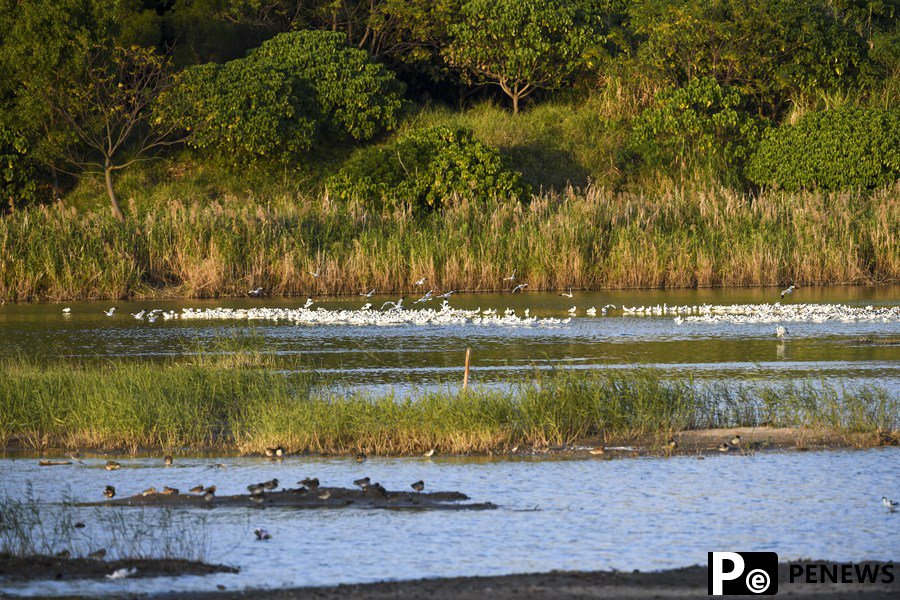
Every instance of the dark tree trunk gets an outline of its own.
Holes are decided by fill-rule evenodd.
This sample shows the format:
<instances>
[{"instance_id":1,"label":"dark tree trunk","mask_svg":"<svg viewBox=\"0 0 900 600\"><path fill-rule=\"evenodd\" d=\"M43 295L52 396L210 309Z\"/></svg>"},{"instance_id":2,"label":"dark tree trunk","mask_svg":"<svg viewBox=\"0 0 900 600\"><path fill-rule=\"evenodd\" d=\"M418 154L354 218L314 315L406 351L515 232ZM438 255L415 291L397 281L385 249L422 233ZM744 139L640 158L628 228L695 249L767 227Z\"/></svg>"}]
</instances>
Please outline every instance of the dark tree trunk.
<instances>
[{"instance_id":1,"label":"dark tree trunk","mask_svg":"<svg viewBox=\"0 0 900 600\"><path fill-rule=\"evenodd\" d=\"M114 216L120 223L124 223L125 219L115 194L112 179L113 166L108 158L105 160L105 171L104 171L106 187L111 203L112 211Z\"/></svg>"}]
</instances>

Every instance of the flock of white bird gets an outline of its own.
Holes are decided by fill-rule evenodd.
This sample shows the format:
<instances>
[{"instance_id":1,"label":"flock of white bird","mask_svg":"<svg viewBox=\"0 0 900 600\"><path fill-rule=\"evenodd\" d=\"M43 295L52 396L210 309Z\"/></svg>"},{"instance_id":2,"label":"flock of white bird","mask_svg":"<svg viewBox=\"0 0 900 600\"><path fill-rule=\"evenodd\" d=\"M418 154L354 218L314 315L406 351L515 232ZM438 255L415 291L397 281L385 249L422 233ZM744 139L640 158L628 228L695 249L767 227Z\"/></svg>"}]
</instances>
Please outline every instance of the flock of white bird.
<instances>
[{"instance_id":1,"label":"flock of white bird","mask_svg":"<svg viewBox=\"0 0 900 600\"><path fill-rule=\"evenodd\" d=\"M251 320L284 321L300 325L333 324L362 325L459 325L463 324L486 325L556 325L569 323L579 312L577 305L568 308L568 318L535 317L525 308L521 317L512 309L465 310L451 307L448 300L455 292L451 290L437 295L433 289L411 303L417 305L443 299L439 309L403 306L404 298L383 303L377 310L370 302L357 309L328 310L320 307L312 310L313 299L309 298L301 308L214 308L204 309L184 308L180 311L155 309L130 314L133 318L153 323L158 319ZM784 304L777 302L773 304L689 305L618 306L607 304L599 309L601 316L607 316L611 310L620 310L623 316L673 316L675 324L692 323L730 323L745 324L801 322L821 323L831 321L850 323L900 322L900 306L854 306L839 304ZM503 282L510 282L512 293L521 292L528 284L516 284L515 272ZM262 287L248 291L249 296L260 297L264 295ZM585 315L595 317L599 308L593 306L584 310ZM779 338L785 337L786 329L780 324L774 331ZM794 293L793 285L781 292L781 298ZM421 278L415 282L416 289L423 286L428 279ZM109 317L115 316L116 307L102 312ZM375 293L374 289L359 295L370 299ZM559 295L571 299L574 293L570 289ZM70 308L64 308L63 313L70 314ZM318 270L310 275L318 278Z\"/></svg>"}]
</instances>

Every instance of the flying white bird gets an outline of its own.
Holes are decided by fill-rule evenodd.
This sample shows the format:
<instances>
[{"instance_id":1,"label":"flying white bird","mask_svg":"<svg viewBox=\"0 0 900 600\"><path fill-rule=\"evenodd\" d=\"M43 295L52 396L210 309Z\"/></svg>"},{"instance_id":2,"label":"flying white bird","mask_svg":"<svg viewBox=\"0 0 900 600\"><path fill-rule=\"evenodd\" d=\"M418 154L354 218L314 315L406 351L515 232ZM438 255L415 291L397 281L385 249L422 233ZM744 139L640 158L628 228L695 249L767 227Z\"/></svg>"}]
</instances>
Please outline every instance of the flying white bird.
<instances>
[{"instance_id":1,"label":"flying white bird","mask_svg":"<svg viewBox=\"0 0 900 600\"><path fill-rule=\"evenodd\" d=\"M143 319L145 313L145 309L143 309L137 313L132 313L132 315L135 319L139 320Z\"/></svg>"},{"instance_id":2,"label":"flying white bird","mask_svg":"<svg viewBox=\"0 0 900 600\"><path fill-rule=\"evenodd\" d=\"M451 290L437 296L437 298L446 298L444 299L450 298L451 295L455 293L455 290Z\"/></svg>"},{"instance_id":3,"label":"flying white bird","mask_svg":"<svg viewBox=\"0 0 900 600\"><path fill-rule=\"evenodd\" d=\"M515 269L510 276L503 279L503 281L508 281L512 282L515 281Z\"/></svg>"},{"instance_id":4,"label":"flying white bird","mask_svg":"<svg viewBox=\"0 0 900 600\"><path fill-rule=\"evenodd\" d=\"M263 287L258 287L258 288L251 290L248 291L248 295L257 297L262 295L263 291Z\"/></svg>"},{"instance_id":5,"label":"flying white bird","mask_svg":"<svg viewBox=\"0 0 900 600\"><path fill-rule=\"evenodd\" d=\"M318 278L320 274L320 267L317 267L316 271L315 272L309 271L308 273L314 278Z\"/></svg>"},{"instance_id":6,"label":"flying white bird","mask_svg":"<svg viewBox=\"0 0 900 600\"><path fill-rule=\"evenodd\" d=\"M425 277L419 279L415 282L415 286L418 287L419 287L425 284L427 280L427 278L423 278Z\"/></svg>"},{"instance_id":7,"label":"flying white bird","mask_svg":"<svg viewBox=\"0 0 900 600\"><path fill-rule=\"evenodd\" d=\"M365 296L363 297L371 298L374 294L376 290L373 288L372 290L366 293L361 293L360 296Z\"/></svg>"},{"instance_id":8,"label":"flying white bird","mask_svg":"<svg viewBox=\"0 0 900 600\"><path fill-rule=\"evenodd\" d=\"M313 298L308 298L306 302L303 307L305 309L307 309L315 302L311 299Z\"/></svg>"},{"instance_id":9,"label":"flying white bird","mask_svg":"<svg viewBox=\"0 0 900 600\"><path fill-rule=\"evenodd\" d=\"M372 306L372 304L370 303L365 303L361 308L362 311L366 311L370 309Z\"/></svg>"},{"instance_id":10,"label":"flying white bird","mask_svg":"<svg viewBox=\"0 0 900 600\"><path fill-rule=\"evenodd\" d=\"M511 293L522 292L522 291L526 286L527 288L529 284L525 283L526 284L520 284L513 288L511 292Z\"/></svg>"},{"instance_id":11,"label":"flying white bird","mask_svg":"<svg viewBox=\"0 0 900 600\"><path fill-rule=\"evenodd\" d=\"M789 287L781 292L781 298L783 298L787 295L789 295L793 293L795 289L795 285L790 285Z\"/></svg>"},{"instance_id":12,"label":"flying white bird","mask_svg":"<svg viewBox=\"0 0 900 600\"><path fill-rule=\"evenodd\" d=\"M104 314L108 317L114 316L113 315L116 309L116 307L112 307L107 311L103 311Z\"/></svg>"},{"instance_id":13,"label":"flying white bird","mask_svg":"<svg viewBox=\"0 0 900 600\"><path fill-rule=\"evenodd\" d=\"M571 298L573 297L572 288L569 288L569 289L568 293L560 293L559 295L563 297Z\"/></svg>"},{"instance_id":14,"label":"flying white bird","mask_svg":"<svg viewBox=\"0 0 900 600\"><path fill-rule=\"evenodd\" d=\"M576 305L567 310L568 313L573 315L576 313L577 309Z\"/></svg>"}]
</instances>

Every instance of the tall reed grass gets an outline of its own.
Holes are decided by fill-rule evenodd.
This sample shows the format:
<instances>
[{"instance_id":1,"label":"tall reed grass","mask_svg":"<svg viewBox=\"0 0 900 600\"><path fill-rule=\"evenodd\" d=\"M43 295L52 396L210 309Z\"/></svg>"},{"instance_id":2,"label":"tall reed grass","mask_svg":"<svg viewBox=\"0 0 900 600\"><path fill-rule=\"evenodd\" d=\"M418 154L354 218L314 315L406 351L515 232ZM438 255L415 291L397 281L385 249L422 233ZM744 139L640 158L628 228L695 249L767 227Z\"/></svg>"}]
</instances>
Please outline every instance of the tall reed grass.
<instances>
[{"instance_id":1,"label":"tall reed grass","mask_svg":"<svg viewBox=\"0 0 900 600\"><path fill-rule=\"evenodd\" d=\"M75 365L43 365L20 359L5 361L0 372L0 444L16 443L32 448L216 449L253 453L281 444L293 452L415 454L433 448L450 453L499 451L519 444L540 447L570 444L586 440L661 439L675 431L703 428L767 425L824 428L851 433L879 433L900 427L900 400L881 389L845 390L825 384L788 384L773 386L729 387L666 379L656 370L540 373L502 389L438 390L407 398L342 394L329 387L317 385L314 374L267 367L226 357L158 364L123 362Z\"/></svg>"},{"instance_id":2,"label":"tall reed grass","mask_svg":"<svg viewBox=\"0 0 900 600\"><path fill-rule=\"evenodd\" d=\"M0 216L0 299L13 301L142 297L208 297L242 294L258 285L273 295L352 294L375 287L381 292L402 292L423 275L439 289L496 290L512 270L533 289L740 286L785 284L855 284L895 281L900 277L900 207L900 184L872 193L766 193L755 198L720 187L683 187L653 196L612 192L597 187L536 196L528 203L463 201L439 214L420 216L402 207L376 212L359 202L337 203L325 195L313 198L291 193L260 199L249 194L205 201L161 197L131 209L124 227L112 219L105 208L80 212L61 206L33 208ZM318 269L322 276L314 278L307 273Z\"/></svg>"}]
</instances>

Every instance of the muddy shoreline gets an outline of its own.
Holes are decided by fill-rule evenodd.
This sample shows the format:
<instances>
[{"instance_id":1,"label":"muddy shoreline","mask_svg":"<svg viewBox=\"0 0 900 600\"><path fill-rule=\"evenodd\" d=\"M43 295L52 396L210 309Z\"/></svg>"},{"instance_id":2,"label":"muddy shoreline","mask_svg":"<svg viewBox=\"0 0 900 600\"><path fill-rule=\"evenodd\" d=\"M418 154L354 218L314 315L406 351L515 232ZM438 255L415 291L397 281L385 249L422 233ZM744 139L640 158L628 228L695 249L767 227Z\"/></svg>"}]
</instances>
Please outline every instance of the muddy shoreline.
<instances>
[{"instance_id":1,"label":"muddy shoreline","mask_svg":"<svg viewBox=\"0 0 900 600\"><path fill-rule=\"evenodd\" d=\"M428 598L432 600L473 600L489 597L495 600L582 600L587 598L664 599L707 598L707 569L704 565L685 568L658 572L552 572L489 577L468 577L429 579L327 587L184 594L171 594L156 596L161 599L183 598L190 600L253 598L262 597L280 600L344 600L348 599L399 600ZM900 577L890 584L832 584L790 583L788 565L782 563L779 567L779 594L811 598L871 600L891 600L900 596Z\"/></svg>"},{"instance_id":2,"label":"muddy shoreline","mask_svg":"<svg viewBox=\"0 0 900 600\"><path fill-rule=\"evenodd\" d=\"M217 573L236 573L240 570L234 567L177 559L123 559L112 561L106 561L88 558L66 558L50 556L37 556L19 557L0 553L0 582L5 581L16 582L38 580L102 579L120 569L135 569L127 578L131 579L165 576L196 575L207 575Z\"/></svg>"},{"instance_id":3,"label":"muddy shoreline","mask_svg":"<svg viewBox=\"0 0 900 600\"><path fill-rule=\"evenodd\" d=\"M499 457L520 458L550 456L590 456L594 458L615 458L644 456L719 455L718 445L728 441L730 453L742 454L769 451L801 450L858 449L900 445L900 430L877 432L851 432L834 429L796 427L772 427L762 426L688 430L671 433L661 433L606 439L588 437L564 446L515 446L487 452L442 453L438 447L434 457ZM237 448L226 446L213 446L193 448L81 448L76 451L57 447L49 447L37 450L13 437L0 449L0 456L46 457L60 459L58 464L46 466L64 466L77 463L79 458L92 457L161 457L167 453L174 456L245 457L264 456L258 453L242 453ZM342 453L321 453L288 449L284 458L331 458L338 457L355 458L357 450ZM391 454L379 455L367 453L369 457L416 457L420 454ZM740 445L729 444L735 435L742 437ZM673 449L668 443L675 438L677 447Z\"/></svg>"}]
</instances>

